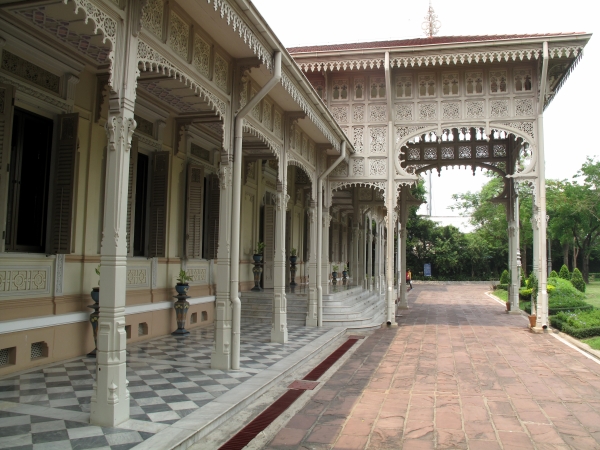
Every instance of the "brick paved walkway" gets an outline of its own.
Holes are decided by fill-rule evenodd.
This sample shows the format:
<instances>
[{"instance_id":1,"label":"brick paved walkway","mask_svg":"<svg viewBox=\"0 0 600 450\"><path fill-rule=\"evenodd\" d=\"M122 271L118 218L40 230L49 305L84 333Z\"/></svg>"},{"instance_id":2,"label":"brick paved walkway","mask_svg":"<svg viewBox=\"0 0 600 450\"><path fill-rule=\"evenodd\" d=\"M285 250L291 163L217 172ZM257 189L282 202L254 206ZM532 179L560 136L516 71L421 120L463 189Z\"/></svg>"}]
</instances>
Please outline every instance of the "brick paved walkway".
<instances>
[{"instance_id":1,"label":"brick paved walkway","mask_svg":"<svg viewBox=\"0 0 600 450\"><path fill-rule=\"evenodd\" d=\"M410 295L411 309L399 317L400 328L378 330L368 338L297 414L280 430L266 447L270 449L298 448L315 449L428 449L432 448L481 449L600 449L600 365L548 334L534 335L528 331L525 317L504 314L504 306L485 296L483 286L418 286Z\"/></svg>"}]
</instances>

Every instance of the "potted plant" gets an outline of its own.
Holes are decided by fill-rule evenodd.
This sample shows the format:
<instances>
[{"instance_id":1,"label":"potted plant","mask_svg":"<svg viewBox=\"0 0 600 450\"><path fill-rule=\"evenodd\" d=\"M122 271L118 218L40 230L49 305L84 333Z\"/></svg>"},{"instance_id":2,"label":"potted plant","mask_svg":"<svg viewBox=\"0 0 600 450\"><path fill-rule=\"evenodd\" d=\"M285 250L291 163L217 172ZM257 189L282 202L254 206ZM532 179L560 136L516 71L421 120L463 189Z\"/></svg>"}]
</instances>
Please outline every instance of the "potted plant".
<instances>
[{"instance_id":1,"label":"potted plant","mask_svg":"<svg viewBox=\"0 0 600 450\"><path fill-rule=\"evenodd\" d=\"M332 265L332 275L334 279L337 279L337 274L339 267L338 265Z\"/></svg>"},{"instance_id":2,"label":"potted plant","mask_svg":"<svg viewBox=\"0 0 600 450\"><path fill-rule=\"evenodd\" d=\"M342 276L343 274L343 278L347 278L348 274L348 265L345 265L343 271Z\"/></svg>"},{"instance_id":3,"label":"potted plant","mask_svg":"<svg viewBox=\"0 0 600 450\"><path fill-rule=\"evenodd\" d=\"M189 289L189 284L188 282L192 280L192 277L188 275L186 271L182 269L181 269L179 273L179 275L177 279L177 283L175 287L176 290L179 295L184 295L186 294L188 289Z\"/></svg>"},{"instance_id":4,"label":"potted plant","mask_svg":"<svg viewBox=\"0 0 600 450\"><path fill-rule=\"evenodd\" d=\"M296 264L296 261L298 260L298 256L297 258L296 253L299 251L294 248L290 250L290 261L292 264Z\"/></svg>"},{"instance_id":5,"label":"potted plant","mask_svg":"<svg viewBox=\"0 0 600 450\"><path fill-rule=\"evenodd\" d=\"M98 303L99 302L99 298L100 270L100 265L98 265L95 269L95 273L97 274L98 278L98 286L92 288L91 296L94 301L94 302Z\"/></svg>"},{"instance_id":6,"label":"potted plant","mask_svg":"<svg viewBox=\"0 0 600 450\"><path fill-rule=\"evenodd\" d=\"M253 258L255 263L259 263L262 261L264 248L265 246L264 242L260 241L258 241L256 245L256 247L254 251Z\"/></svg>"}]
</instances>

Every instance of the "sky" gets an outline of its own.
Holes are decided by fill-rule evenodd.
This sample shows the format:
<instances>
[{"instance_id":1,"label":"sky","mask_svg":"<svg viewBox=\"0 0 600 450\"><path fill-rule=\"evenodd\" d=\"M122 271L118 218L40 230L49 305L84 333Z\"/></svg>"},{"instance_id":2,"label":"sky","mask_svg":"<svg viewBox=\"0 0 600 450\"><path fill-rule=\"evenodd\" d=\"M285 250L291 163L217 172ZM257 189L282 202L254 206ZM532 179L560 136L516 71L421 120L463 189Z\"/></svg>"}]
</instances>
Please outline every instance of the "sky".
<instances>
[{"instance_id":1,"label":"sky","mask_svg":"<svg viewBox=\"0 0 600 450\"><path fill-rule=\"evenodd\" d=\"M596 81L600 74L600 2L596 0L570 0L564 3L553 0L504 0L500 2L483 2L479 0L432 0L432 5L442 24L438 36L455 35L478 35L569 32L586 32L595 34L586 46L583 58L544 113L544 136L546 159L546 178L569 179L575 175L588 156L600 155L599 140L593 135L600 123L600 84ZM296 2L277 0L252 0L254 4L286 47L359 42L424 37L421 27L429 6L429 0L394 1L390 0L303 0ZM448 207L453 204L451 194L478 190L488 179L479 173L474 177L469 169L445 169L439 178L435 172L432 177L432 211L434 216L457 216ZM445 219L444 224L451 223L462 228L463 219Z\"/></svg>"}]
</instances>

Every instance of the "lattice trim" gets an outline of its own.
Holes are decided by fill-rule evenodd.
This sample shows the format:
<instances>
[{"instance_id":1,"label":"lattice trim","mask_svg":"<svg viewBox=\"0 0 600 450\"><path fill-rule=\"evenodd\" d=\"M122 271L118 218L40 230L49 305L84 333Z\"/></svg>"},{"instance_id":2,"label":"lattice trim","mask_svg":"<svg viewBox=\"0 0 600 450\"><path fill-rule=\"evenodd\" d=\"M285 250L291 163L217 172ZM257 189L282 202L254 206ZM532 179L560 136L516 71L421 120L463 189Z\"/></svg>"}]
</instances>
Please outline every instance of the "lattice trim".
<instances>
[{"instance_id":1,"label":"lattice trim","mask_svg":"<svg viewBox=\"0 0 600 450\"><path fill-rule=\"evenodd\" d=\"M270 69L272 68L272 56L262 44L255 34L252 31L245 23L241 17L236 13L226 0L207 0L209 4L212 2L215 10L220 14L221 18L225 19L228 25L232 27L260 60L264 64Z\"/></svg>"},{"instance_id":2,"label":"lattice trim","mask_svg":"<svg viewBox=\"0 0 600 450\"><path fill-rule=\"evenodd\" d=\"M542 53L542 47L538 48L494 50L479 52L398 56L389 59L391 68L430 66L486 62L519 61L538 59ZM333 70L358 70L378 68L384 65L384 59L357 59L351 60L299 62L299 67L305 72ZM566 57L576 57L581 54L584 46L556 46L549 48L549 54L551 58Z\"/></svg>"},{"instance_id":3,"label":"lattice trim","mask_svg":"<svg viewBox=\"0 0 600 450\"><path fill-rule=\"evenodd\" d=\"M152 72L156 71L173 78L178 79L197 94L201 95L218 113L221 119L225 116L227 107L226 102L221 99L191 78L180 68L146 43L140 39L138 42L138 49L137 56L138 60L142 65L142 70Z\"/></svg>"},{"instance_id":4,"label":"lattice trim","mask_svg":"<svg viewBox=\"0 0 600 450\"><path fill-rule=\"evenodd\" d=\"M75 13L76 15L81 8L84 12L85 18L84 22L86 25L91 18L95 25L94 34L98 34L99 29L102 32L104 44L108 39L113 47L113 52L116 43L117 27L117 22L114 20L107 14L102 11L89 0L72 0L75 4ZM68 0L63 0L64 5L68 4Z\"/></svg>"},{"instance_id":5,"label":"lattice trim","mask_svg":"<svg viewBox=\"0 0 600 450\"><path fill-rule=\"evenodd\" d=\"M292 96L293 100L297 103L310 119L324 135L336 150L340 151L340 143L333 133L317 115L312 106L306 99L288 75L283 70L281 82L286 91Z\"/></svg>"},{"instance_id":6,"label":"lattice trim","mask_svg":"<svg viewBox=\"0 0 600 450\"><path fill-rule=\"evenodd\" d=\"M258 138L266 144L273 152L278 160L279 160L282 153L282 144L281 144L270 138L264 134L253 125L245 120L244 122L243 129L247 132Z\"/></svg>"}]
</instances>

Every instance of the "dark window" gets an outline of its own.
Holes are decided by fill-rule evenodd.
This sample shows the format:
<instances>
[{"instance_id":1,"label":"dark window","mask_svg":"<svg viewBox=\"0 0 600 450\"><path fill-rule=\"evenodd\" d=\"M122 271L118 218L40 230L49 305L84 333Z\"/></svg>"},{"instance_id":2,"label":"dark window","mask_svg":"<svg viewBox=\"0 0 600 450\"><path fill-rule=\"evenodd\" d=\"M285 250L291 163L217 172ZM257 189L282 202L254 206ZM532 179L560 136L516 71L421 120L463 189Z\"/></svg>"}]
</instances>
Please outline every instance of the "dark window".
<instances>
[{"instance_id":1,"label":"dark window","mask_svg":"<svg viewBox=\"0 0 600 450\"><path fill-rule=\"evenodd\" d=\"M137 170L135 198L134 238L133 256L146 256L146 241L147 219L148 192L149 156L138 152L137 159Z\"/></svg>"},{"instance_id":2,"label":"dark window","mask_svg":"<svg viewBox=\"0 0 600 450\"><path fill-rule=\"evenodd\" d=\"M12 143L9 182L6 247L6 251L39 252L45 252L50 168L53 124L52 120L15 108L13 123Z\"/></svg>"}]
</instances>

